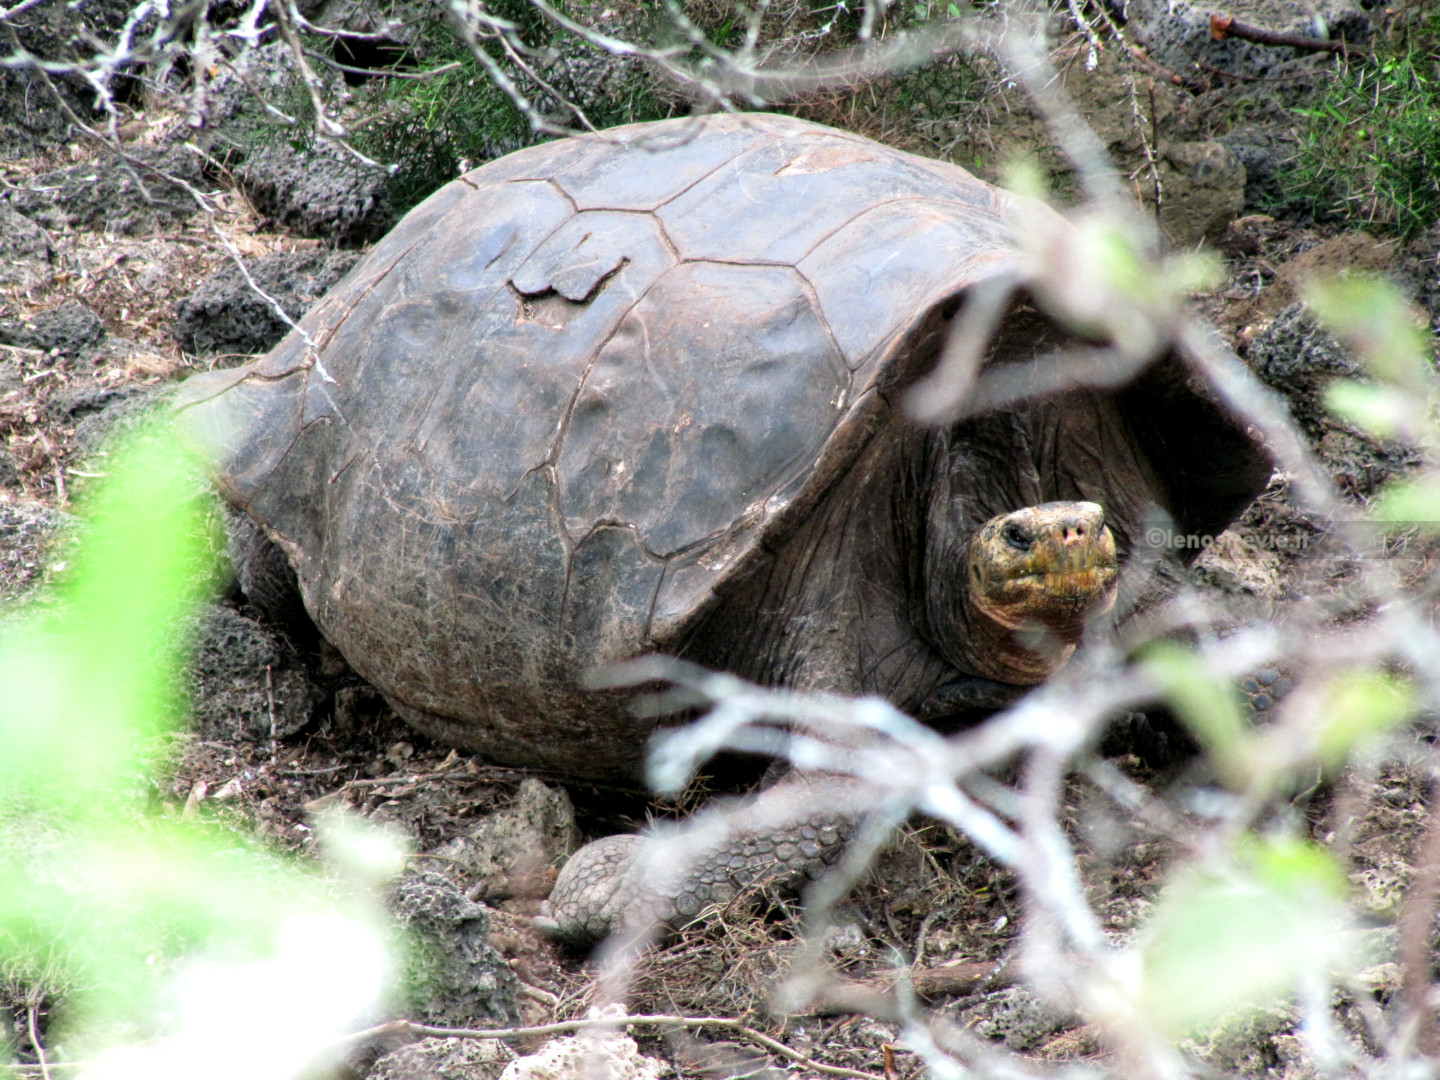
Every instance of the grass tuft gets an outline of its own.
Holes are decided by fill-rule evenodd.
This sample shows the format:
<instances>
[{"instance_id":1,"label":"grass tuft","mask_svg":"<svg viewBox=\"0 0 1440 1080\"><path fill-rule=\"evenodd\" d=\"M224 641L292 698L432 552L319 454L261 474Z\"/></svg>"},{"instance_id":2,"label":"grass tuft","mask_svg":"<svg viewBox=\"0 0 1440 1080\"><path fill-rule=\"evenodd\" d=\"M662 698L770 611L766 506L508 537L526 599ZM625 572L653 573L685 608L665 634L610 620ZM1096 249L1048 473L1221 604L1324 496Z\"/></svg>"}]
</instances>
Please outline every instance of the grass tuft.
<instances>
[{"instance_id":1,"label":"grass tuft","mask_svg":"<svg viewBox=\"0 0 1440 1080\"><path fill-rule=\"evenodd\" d=\"M1435 47L1440 44L1440 24L1427 35L1416 37L1391 54L1350 63L1313 104L1298 109L1300 149L1280 174L1288 205L1308 201L1316 217L1358 222L1406 237L1425 231L1440 217L1440 64Z\"/></svg>"}]
</instances>

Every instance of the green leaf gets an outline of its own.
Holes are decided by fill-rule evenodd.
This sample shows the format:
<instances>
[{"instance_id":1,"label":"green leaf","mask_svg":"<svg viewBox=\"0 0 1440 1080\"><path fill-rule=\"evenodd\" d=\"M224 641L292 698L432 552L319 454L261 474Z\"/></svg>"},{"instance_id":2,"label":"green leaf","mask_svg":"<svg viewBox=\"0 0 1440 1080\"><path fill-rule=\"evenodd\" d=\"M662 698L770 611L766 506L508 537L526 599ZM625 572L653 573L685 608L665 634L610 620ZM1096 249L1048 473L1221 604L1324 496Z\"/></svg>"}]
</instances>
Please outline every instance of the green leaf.
<instances>
[{"instance_id":1,"label":"green leaf","mask_svg":"<svg viewBox=\"0 0 1440 1080\"><path fill-rule=\"evenodd\" d=\"M1252 870L1257 880L1275 893L1296 903L1307 903L1319 896L1329 901L1342 902L1347 894L1347 881L1344 872L1331 852L1309 841L1285 834L1261 838L1247 837L1238 847L1238 853L1244 864Z\"/></svg>"},{"instance_id":2,"label":"green leaf","mask_svg":"<svg viewBox=\"0 0 1440 1080\"><path fill-rule=\"evenodd\" d=\"M1163 1032L1176 1037L1239 1007L1271 1001L1290 993L1305 975L1324 974L1348 963L1348 941L1339 931L1347 927L1343 872L1327 852L1292 837L1243 843L1232 859L1218 869L1193 867L1181 870L1165 888L1140 939L1141 981L1137 995L1139 1006Z\"/></svg>"},{"instance_id":3,"label":"green leaf","mask_svg":"<svg viewBox=\"0 0 1440 1080\"><path fill-rule=\"evenodd\" d=\"M1303 291L1305 298L1325 326L1357 354L1370 370L1383 379L1414 392L1431 395L1437 387L1428 360L1430 348L1428 338L1410 305L1393 284L1381 278L1362 274L1318 279L1307 283Z\"/></svg>"},{"instance_id":4,"label":"green leaf","mask_svg":"<svg viewBox=\"0 0 1440 1080\"><path fill-rule=\"evenodd\" d=\"M393 844L336 825L350 884L304 870L227 830L155 814L145 798L156 790L146 770L182 711L177 679L191 610L213 587L217 538L212 535L205 484L166 428L148 432L110 454L110 474L82 507L87 523L70 573L40 616L9 621L0 640L0 966L0 975L28 991L65 996L49 1033L84 1056L117 1039L157 1041L118 1052L151 1056L150 1067L133 1062L126 1075L160 1075L154 1063L168 1057L165 1075L194 1074L203 1060L222 1058L236 1075L293 1075L344 1028L373 1014L385 962L381 943L358 896L399 864ZM332 1016L309 1015L315 1005Z\"/></svg>"},{"instance_id":5,"label":"green leaf","mask_svg":"<svg viewBox=\"0 0 1440 1080\"><path fill-rule=\"evenodd\" d=\"M1017 156L1006 162L1002 169L1001 183L1003 187L1025 198L1044 201L1049 195L1045 171L1033 155L1026 154Z\"/></svg>"},{"instance_id":6,"label":"green leaf","mask_svg":"<svg viewBox=\"0 0 1440 1080\"><path fill-rule=\"evenodd\" d=\"M1388 674L1369 671L1352 671L1336 675L1325 689L1326 699L1320 710L1321 726L1317 734L1317 753L1325 767L1336 768L1345 763L1356 744L1395 727L1416 711L1417 705L1412 687L1407 682Z\"/></svg>"},{"instance_id":7,"label":"green leaf","mask_svg":"<svg viewBox=\"0 0 1440 1080\"><path fill-rule=\"evenodd\" d=\"M181 713L176 674L185 644L183 617L213 585L217 542L210 536L195 467L170 437L142 436L131 447L113 452L111 475L82 510L89 523L69 576L61 586L56 611L10 626L0 642L0 754L0 797L72 800L74 809L103 810L114 783L124 783L144 761L152 737L173 724Z\"/></svg>"},{"instance_id":8,"label":"green leaf","mask_svg":"<svg viewBox=\"0 0 1440 1080\"><path fill-rule=\"evenodd\" d=\"M1161 687L1166 700L1205 749L1219 774L1234 787L1242 786L1253 771L1250 763L1255 744L1253 732L1243 718L1236 689L1210 675L1202 659L1190 649L1172 642L1156 642L1146 647L1141 659L1141 669Z\"/></svg>"},{"instance_id":9,"label":"green leaf","mask_svg":"<svg viewBox=\"0 0 1440 1080\"><path fill-rule=\"evenodd\" d=\"M1393 387L1386 385L1373 385L1346 379L1337 379L1326 387L1324 396L1326 407L1344 420L1380 439L1394 438L1413 429L1416 424L1412 400Z\"/></svg>"},{"instance_id":10,"label":"green leaf","mask_svg":"<svg viewBox=\"0 0 1440 1080\"><path fill-rule=\"evenodd\" d=\"M1380 520L1415 527L1427 535L1440 534L1440 474L1429 472L1416 478L1403 480L1388 486L1374 503L1374 513Z\"/></svg>"}]
</instances>

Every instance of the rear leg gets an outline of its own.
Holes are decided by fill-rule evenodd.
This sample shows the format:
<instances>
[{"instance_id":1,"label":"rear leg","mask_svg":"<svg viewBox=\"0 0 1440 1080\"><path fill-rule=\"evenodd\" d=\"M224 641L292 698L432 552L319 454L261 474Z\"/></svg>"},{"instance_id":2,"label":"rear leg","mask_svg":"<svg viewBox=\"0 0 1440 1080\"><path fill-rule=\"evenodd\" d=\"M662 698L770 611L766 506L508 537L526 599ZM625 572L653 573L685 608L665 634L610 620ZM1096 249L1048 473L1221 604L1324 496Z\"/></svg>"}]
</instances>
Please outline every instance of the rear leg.
<instances>
[{"instance_id":1,"label":"rear leg","mask_svg":"<svg viewBox=\"0 0 1440 1080\"><path fill-rule=\"evenodd\" d=\"M293 644L305 653L314 654L321 650L321 635L305 609L296 573L288 558L255 521L242 512L226 507L224 517L229 551L238 587L245 600L266 623L283 631Z\"/></svg>"}]
</instances>

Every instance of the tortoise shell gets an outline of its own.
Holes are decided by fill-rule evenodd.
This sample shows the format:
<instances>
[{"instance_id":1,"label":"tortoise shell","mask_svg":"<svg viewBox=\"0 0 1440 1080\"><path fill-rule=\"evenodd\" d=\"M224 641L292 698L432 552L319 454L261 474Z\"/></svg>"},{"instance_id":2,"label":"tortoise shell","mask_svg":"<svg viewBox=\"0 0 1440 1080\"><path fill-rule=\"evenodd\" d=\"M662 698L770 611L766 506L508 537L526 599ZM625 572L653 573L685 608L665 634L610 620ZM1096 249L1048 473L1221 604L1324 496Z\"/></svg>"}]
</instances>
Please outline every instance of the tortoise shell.
<instances>
[{"instance_id":1,"label":"tortoise shell","mask_svg":"<svg viewBox=\"0 0 1440 1080\"><path fill-rule=\"evenodd\" d=\"M182 408L215 457L223 494L258 521L291 559L310 615L351 664L422 730L505 761L604 777L632 770L653 724L577 689L580 674L598 663L677 645L704 619L727 583L785 540L848 469L892 409L893 388L911 380L941 317L976 280L1013 268L1011 221L1018 200L957 168L798 119L751 113L637 125L524 149L454 180L407 215L275 350L247 367L195 377L184 387Z\"/></svg>"}]
</instances>

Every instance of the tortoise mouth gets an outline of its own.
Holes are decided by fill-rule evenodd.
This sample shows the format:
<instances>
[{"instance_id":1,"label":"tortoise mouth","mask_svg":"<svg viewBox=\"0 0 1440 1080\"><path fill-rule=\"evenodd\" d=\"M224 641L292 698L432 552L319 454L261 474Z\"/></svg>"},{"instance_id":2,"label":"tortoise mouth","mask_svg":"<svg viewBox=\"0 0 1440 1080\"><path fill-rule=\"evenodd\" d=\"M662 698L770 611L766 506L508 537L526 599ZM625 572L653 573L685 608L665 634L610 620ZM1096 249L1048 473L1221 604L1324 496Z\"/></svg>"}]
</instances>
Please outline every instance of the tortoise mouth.
<instances>
[{"instance_id":1,"label":"tortoise mouth","mask_svg":"<svg viewBox=\"0 0 1440 1080\"><path fill-rule=\"evenodd\" d=\"M1117 575L1117 566L1112 562L1098 562L1090 568L1070 570L1026 572L1007 579L1007 584L1026 586L1038 590L1048 597L1059 599L1089 600L1103 593L1114 582Z\"/></svg>"}]
</instances>

